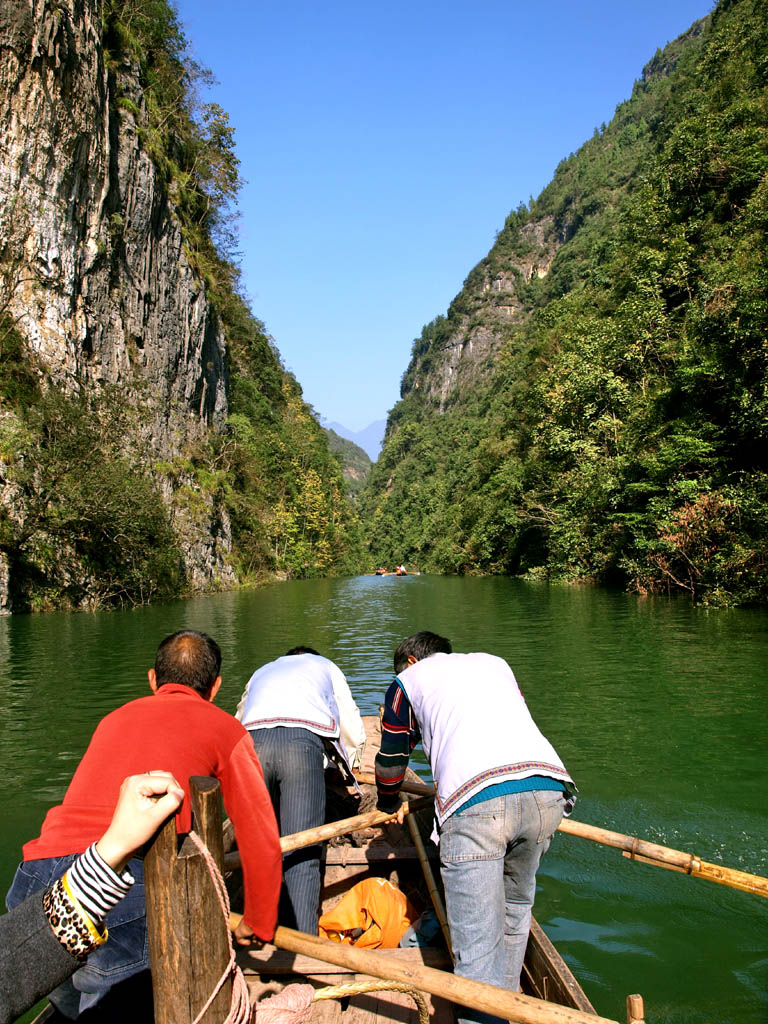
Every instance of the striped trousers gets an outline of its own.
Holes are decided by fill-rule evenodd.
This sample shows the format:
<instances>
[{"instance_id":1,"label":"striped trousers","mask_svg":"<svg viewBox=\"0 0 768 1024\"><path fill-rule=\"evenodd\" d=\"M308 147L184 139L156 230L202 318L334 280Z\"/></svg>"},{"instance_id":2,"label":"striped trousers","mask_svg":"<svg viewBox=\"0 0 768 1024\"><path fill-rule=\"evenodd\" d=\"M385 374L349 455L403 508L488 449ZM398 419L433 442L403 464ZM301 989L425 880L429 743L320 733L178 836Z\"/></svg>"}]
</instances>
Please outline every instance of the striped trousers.
<instances>
[{"instance_id":1,"label":"striped trousers","mask_svg":"<svg viewBox=\"0 0 768 1024\"><path fill-rule=\"evenodd\" d=\"M276 727L250 731L256 753L260 761L282 836L287 835L323 824L325 820L324 742L321 738L307 729L291 727ZM281 924L313 935L317 935L320 897L320 867L321 845L316 845L286 854L283 859L283 888L280 901L279 920Z\"/></svg>"}]
</instances>

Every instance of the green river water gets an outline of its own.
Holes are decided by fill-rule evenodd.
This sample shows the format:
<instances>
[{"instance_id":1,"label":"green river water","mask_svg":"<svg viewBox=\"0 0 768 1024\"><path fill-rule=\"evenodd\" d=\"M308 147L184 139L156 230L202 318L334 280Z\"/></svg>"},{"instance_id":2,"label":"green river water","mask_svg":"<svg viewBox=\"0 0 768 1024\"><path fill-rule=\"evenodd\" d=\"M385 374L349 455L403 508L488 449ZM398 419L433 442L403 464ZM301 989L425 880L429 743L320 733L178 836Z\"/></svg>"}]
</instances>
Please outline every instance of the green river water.
<instances>
[{"instance_id":1,"label":"green river water","mask_svg":"<svg viewBox=\"0 0 768 1024\"><path fill-rule=\"evenodd\" d=\"M118 613L22 616L0 620L0 763L3 784L0 888L8 888L24 840L36 836L47 807L59 801L99 718L120 703L148 693L146 675L161 637L185 626L207 630L222 646L224 684L217 703L233 712L244 683L253 669L299 643L308 643L336 661L345 672L363 713L374 713L391 678L391 653L399 640L418 629L431 629L450 637L457 651L486 651L508 659L537 722L563 758L581 791L573 818L698 854L700 858L768 876L765 670L768 666L768 614L763 611L705 611L680 601L650 600L588 588L553 587L497 578L421 577L301 581ZM540 870L535 914L576 974L600 1014L623 1021L625 995L642 993L649 1024L751 1024L768 1021L768 900L627 860L620 853L572 836L558 835Z\"/></svg>"}]
</instances>

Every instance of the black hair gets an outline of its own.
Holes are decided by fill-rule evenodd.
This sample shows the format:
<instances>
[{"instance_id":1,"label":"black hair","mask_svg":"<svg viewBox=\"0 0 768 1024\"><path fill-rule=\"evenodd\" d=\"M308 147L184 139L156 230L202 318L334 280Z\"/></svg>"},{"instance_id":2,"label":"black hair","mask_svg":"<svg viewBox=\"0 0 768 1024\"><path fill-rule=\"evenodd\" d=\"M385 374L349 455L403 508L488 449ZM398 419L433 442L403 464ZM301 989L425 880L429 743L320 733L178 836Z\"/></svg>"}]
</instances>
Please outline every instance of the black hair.
<instances>
[{"instance_id":1,"label":"black hair","mask_svg":"<svg viewBox=\"0 0 768 1024\"><path fill-rule=\"evenodd\" d=\"M452 653L451 641L430 631L421 631L403 640L396 650L394 656L394 669L396 674L408 667L408 659L412 656L418 661L437 653Z\"/></svg>"},{"instance_id":2,"label":"black hair","mask_svg":"<svg viewBox=\"0 0 768 1024\"><path fill-rule=\"evenodd\" d=\"M220 674L221 662L221 652L217 643L205 633L193 630L182 630L168 636L162 641L158 649L155 662L155 673L158 687L168 683L174 683L187 686L202 695L207 696Z\"/></svg>"},{"instance_id":3,"label":"black hair","mask_svg":"<svg viewBox=\"0 0 768 1024\"><path fill-rule=\"evenodd\" d=\"M297 646L287 651L285 656L291 656L305 654L309 654L319 656L319 652L312 648L307 646Z\"/></svg>"}]
</instances>

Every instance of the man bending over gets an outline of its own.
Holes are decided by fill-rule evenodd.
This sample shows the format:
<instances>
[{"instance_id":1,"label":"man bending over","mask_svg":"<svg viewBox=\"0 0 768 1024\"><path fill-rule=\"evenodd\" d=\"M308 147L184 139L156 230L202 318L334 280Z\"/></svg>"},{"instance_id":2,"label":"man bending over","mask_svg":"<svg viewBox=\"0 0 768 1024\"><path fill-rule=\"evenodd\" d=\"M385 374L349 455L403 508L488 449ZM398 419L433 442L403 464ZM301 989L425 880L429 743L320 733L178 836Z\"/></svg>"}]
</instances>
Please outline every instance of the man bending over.
<instances>
[{"instance_id":1,"label":"man bending over","mask_svg":"<svg viewBox=\"0 0 768 1024\"><path fill-rule=\"evenodd\" d=\"M403 641L394 654L395 679L385 697L381 747L375 763L380 810L395 811L410 752L421 739L437 788L435 803L441 866L456 974L518 991L534 899L537 869L570 801L567 788L573 784L556 751L535 725L510 667L503 659L484 653L454 654L449 641L431 632L420 632ZM460 1022L497 1020L463 1008Z\"/></svg>"},{"instance_id":2,"label":"man bending over","mask_svg":"<svg viewBox=\"0 0 768 1024\"><path fill-rule=\"evenodd\" d=\"M366 736L361 717L343 673L334 663L310 647L300 646L258 669L251 677L242 696L237 715L247 729L262 765L269 790L280 823L281 835L287 835L324 824L326 796L324 765L328 759L335 760L348 777L362 756ZM281 923L317 935L320 891L320 846L316 845L286 854L284 861L285 897L281 906Z\"/></svg>"}]
</instances>

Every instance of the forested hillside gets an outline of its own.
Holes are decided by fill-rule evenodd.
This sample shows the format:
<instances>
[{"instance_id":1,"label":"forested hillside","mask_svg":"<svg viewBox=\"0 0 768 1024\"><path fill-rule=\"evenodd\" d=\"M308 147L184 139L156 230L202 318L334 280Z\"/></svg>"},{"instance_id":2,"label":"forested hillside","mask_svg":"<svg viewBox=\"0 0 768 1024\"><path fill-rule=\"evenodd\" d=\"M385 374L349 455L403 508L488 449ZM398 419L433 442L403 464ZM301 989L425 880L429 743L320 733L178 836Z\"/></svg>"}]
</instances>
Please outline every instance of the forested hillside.
<instances>
[{"instance_id":1,"label":"forested hillside","mask_svg":"<svg viewBox=\"0 0 768 1024\"><path fill-rule=\"evenodd\" d=\"M93 607L225 586L274 573L291 576L330 574L353 568L359 544L357 521L344 495L341 471L295 379L284 370L277 351L241 295L233 225L240 178L232 130L224 110L197 98L207 74L190 59L174 9L167 0L63 0L54 4L18 0L0 6L0 459L0 611L58 606Z\"/></svg>"},{"instance_id":2,"label":"forested hillside","mask_svg":"<svg viewBox=\"0 0 768 1024\"><path fill-rule=\"evenodd\" d=\"M390 414L385 447L359 504L369 523L371 552L378 565L402 558L434 571L524 574L538 578L612 582L641 593L682 591L711 604L762 602L768 597L768 375L768 5L757 0L722 0L712 15L654 57L613 119L557 168L552 182L536 200L510 214L487 258L474 268L448 312L423 329L402 382L402 399Z\"/></svg>"},{"instance_id":3,"label":"forested hillside","mask_svg":"<svg viewBox=\"0 0 768 1024\"><path fill-rule=\"evenodd\" d=\"M371 460L366 452L352 441L342 437L331 428L324 428L328 441L329 449L339 462L350 499L355 500L363 486L371 467Z\"/></svg>"}]
</instances>

